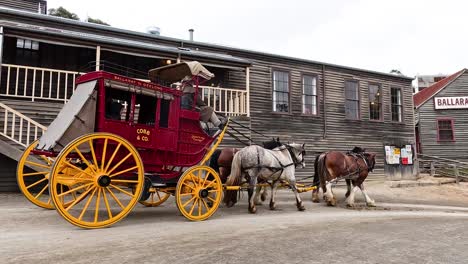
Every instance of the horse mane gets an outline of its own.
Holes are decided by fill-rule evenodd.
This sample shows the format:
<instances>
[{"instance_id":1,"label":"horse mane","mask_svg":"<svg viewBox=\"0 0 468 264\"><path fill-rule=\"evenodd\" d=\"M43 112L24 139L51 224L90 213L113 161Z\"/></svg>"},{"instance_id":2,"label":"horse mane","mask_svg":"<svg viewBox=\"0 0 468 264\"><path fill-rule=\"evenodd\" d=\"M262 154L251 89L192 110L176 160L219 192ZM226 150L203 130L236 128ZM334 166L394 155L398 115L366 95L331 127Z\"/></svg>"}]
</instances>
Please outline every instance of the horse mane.
<instances>
[{"instance_id":1,"label":"horse mane","mask_svg":"<svg viewBox=\"0 0 468 264\"><path fill-rule=\"evenodd\" d=\"M273 138L272 139L272 140L264 142L262 142L263 148L271 150L275 148L279 147L283 145L280 141L279 137L275 138L277 139Z\"/></svg>"},{"instance_id":2,"label":"horse mane","mask_svg":"<svg viewBox=\"0 0 468 264\"><path fill-rule=\"evenodd\" d=\"M361 154L366 152L367 151L363 148L356 146L349 152L354 153Z\"/></svg>"}]
</instances>

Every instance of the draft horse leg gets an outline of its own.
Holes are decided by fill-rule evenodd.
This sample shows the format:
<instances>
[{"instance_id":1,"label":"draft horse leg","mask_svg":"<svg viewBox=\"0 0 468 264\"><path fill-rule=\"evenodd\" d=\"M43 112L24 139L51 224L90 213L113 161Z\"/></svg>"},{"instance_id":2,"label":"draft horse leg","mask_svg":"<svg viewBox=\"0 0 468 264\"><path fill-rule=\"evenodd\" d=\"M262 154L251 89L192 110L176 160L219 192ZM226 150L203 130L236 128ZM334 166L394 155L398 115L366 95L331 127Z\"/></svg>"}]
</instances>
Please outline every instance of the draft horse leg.
<instances>
[{"instance_id":1,"label":"draft horse leg","mask_svg":"<svg viewBox=\"0 0 468 264\"><path fill-rule=\"evenodd\" d=\"M375 201L372 199L370 197L367 193L364 187L363 183L362 182L359 186L364 197L367 205L369 207L373 207L377 206L375 205Z\"/></svg>"},{"instance_id":2,"label":"draft horse leg","mask_svg":"<svg viewBox=\"0 0 468 264\"><path fill-rule=\"evenodd\" d=\"M321 185L317 186L317 188L312 191L312 202L314 203L318 203L320 202L319 193L320 186Z\"/></svg>"},{"instance_id":3,"label":"draft horse leg","mask_svg":"<svg viewBox=\"0 0 468 264\"><path fill-rule=\"evenodd\" d=\"M348 198L351 192L351 179L346 179L347 189L347 193L346 191L345 197Z\"/></svg>"},{"instance_id":4,"label":"draft horse leg","mask_svg":"<svg viewBox=\"0 0 468 264\"><path fill-rule=\"evenodd\" d=\"M275 201L276 191L279 184L279 181L274 181L271 186L271 197L269 206L270 210L275 210L276 208Z\"/></svg>"},{"instance_id":5,"label":"draft horse leg","mask_svg":"<svg viewBox=\"0 0 468 264\"><path fill-rule=\"evenodd\" d=\"M300 211L304 211L305 209L305 208L302 203L302 201L299 195L296 184L296 180L294 179L290 179L289 181L289 185L293 192L294 192L296 199L296 205L298 210ZM272 195L273 197L273 192Z\"/></svg>"},{"instance_id":6,"label":"draft horse leg","mask_svg":"<svg viewBox=\"0 0 468 264\"><path fill-rule=\"evenodd\" d=\"M326 199L327 205L330 206L335 206L337 205L337 201L333 193L332 188L332 183L326 181L325 188L323 188L324 192L324 196Z\"/></svg>"},{"instance_id":7,"label":"draft horse leg","mask_svg":"<svg viewBox=\"0 0 468 264\"><path fill-rule=\"evenodd\" d=\"M348 188L349 195L347 196L346 203L348 207L354 207L355 205L355 194L359 189L358 185L357 187L355 181L352 181L353 186L352 190L350 184Z\"/></svg>"},{"instance_id":8,"label":"draft horse leg","mask_svg":"<svg viewBox=\"0 0 468 264\"><path fill-rule=\"evenodd\" d=\"M257 174L258 174L256 170L254 171L250 170L252 171L249 171L250 180L248 190L248 199L249 203L248 208L249 213L253 213L252 214L256 213L255 198L256 194Z\"/></svg>"},{"instance_id":9,"label":"draft horse leg","mask_svg":"<svg viewBox=\"0 0 468 264\"><path fill-rule=\"evenodd\" d=\"M254 204L257 205L262 205L262 201L264 201L264 199L261 199L261 196L263 196L263 191L264 193L265 188L261 186L256 186L256 189L254 199Z\"/></svg>"}]
</instances>

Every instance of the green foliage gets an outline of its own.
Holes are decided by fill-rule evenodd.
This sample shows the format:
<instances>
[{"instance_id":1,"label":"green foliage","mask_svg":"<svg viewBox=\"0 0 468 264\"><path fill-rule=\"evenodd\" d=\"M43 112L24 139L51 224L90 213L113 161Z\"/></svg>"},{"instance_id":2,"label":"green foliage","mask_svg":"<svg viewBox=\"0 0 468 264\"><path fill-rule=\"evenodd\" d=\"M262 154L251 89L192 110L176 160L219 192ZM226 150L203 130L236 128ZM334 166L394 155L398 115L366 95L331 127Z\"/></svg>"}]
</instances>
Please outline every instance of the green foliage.
<instances>
[{"instance_id":1,"label":"green foliage","mask_svg":"<svg viewBox=\"0 0 468 264\"><path fill-rule=\"evenodd\" d=\"M90 17L88 17L87 22L98 24L110 26L109 24L99 19L95 19Z\"/></svg>"},{"instance_id":2,"label":"green foliage","mask_svg":"<svg viewBox=\"0 0 468 264\"><path fill-rule=\"evenodd\" d=\"M49 15L54 16L71 19L74 20L79 20L79 18L77 14L71 12L64 8L60 6L59 8L52 8L47 11L49 11Z\"/></svg>"}]
</instances>

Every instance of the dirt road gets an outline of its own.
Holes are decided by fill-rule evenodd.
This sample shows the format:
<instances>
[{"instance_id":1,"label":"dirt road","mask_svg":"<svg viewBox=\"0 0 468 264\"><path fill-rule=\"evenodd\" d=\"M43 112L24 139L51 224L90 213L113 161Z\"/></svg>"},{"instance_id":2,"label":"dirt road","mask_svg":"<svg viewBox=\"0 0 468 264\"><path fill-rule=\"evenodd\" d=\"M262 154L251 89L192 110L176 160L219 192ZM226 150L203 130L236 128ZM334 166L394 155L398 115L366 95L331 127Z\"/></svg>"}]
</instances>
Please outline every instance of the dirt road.
<instances>
[{"instance_id":1,"label":"dirt road","mask_svg":"<svg viewBox=\"0 0 468 264\"><path fill-rule=\"evenodd\" d=\"M420 205L409 205L397 195L405 190L387 190L376 185L371 193L380 204L376 209L347 209L343 207L342 188L337 191L342 204L337 208L327 207L323 204L314 204L309 200L305 201L306 212L297 212L292 194L287 191L279 192L278 211L269 211L266 206L259 207L257 215L248 214L244 196L241 203L232 208L221 207L212 219L202 222L189 222L178 213L172 198L159 208L146 208L139 206L121 222L109 228L97 230L84 230L73 226L64 220L54 211L43 210L29 203L18 194L0 195L0 263L239 263L432 263L465 263L468 258L468 209L457 206L468 204L464 199L464 186L442 187L435 193L432 189L414 188L407 197L418 193L427 194L423 202L410 200ZM452 197L441 202L431 198L449 197L442 194L447 191ZM455 196L451 188L462 188ZM304 194L305 199L311 194ZM438 206L427 206L432 203Z\"/></svg>"}]
</instances>

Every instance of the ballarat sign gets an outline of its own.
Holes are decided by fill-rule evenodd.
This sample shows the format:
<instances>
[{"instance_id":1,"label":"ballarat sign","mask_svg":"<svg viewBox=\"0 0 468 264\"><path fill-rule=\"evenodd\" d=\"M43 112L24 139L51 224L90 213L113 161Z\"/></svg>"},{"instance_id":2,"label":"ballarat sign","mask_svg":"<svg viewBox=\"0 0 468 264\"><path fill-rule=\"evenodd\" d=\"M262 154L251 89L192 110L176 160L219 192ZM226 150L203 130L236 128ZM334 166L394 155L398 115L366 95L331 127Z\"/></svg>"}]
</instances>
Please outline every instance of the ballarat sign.
<instances>
[{"instance_id":1,"label":"ballarat sign","mask_svg":"<svg viewBox=\"0 0 468 264\"><path fill-rule=\"evenodd\" d=\"M458 96L454 97L434 97L434 101L435 109L468 109L468 96Z\"/></svg>"}]
</instances>

